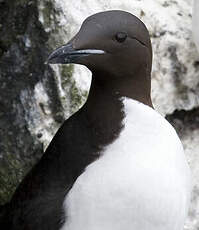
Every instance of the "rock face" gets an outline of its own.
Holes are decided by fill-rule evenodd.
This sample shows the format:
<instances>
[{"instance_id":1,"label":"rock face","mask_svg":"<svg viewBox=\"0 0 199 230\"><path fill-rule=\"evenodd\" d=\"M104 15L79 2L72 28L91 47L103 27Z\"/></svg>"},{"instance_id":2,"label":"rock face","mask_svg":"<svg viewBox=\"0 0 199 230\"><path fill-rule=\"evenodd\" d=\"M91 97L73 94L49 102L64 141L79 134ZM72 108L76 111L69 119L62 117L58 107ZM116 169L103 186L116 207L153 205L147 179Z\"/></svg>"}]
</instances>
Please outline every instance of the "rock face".
<instances>
[{"instance_id":1,"label":"rock face","mask_svg":"<svg viewBox=\"0 0 199 230\"><path fill-rule=\"evenodd\" d=\"M43 151L62 122L77 109L85 101L90 81L90 73L86 68L78 66L55 66L51 67L44 65L48 53L53 49L67 42L77 31L82 22L87 16L100 11L112 9L120 9L128 11L138 16L148 27L152 41L154 55L152 77L152 96L155 107L161 113L174 125L183 142L193 175L193 194L189 217L185 227L190 230L199 228L199 170L198 156L199 150L199 55L192 39L192 1L188 0L125 0L121 1L117 0L104 1L100 0L78 0L74 1L50 0L31 1L19 0L0 0L0 106L0 202L4 203L10 198L15 188L24 175L40 157Z\"/></svg>"},{"instance_id":2,"label":"rock face","mask_svg":"<svg viewBox=\"0 0 199 230\"><path fill-rule=\"evenodd\" d=\"M33 163L36 159L35 156L39 157L42 153L42 144L37 138L33 139L29 129L28 124L32 119L30 112L34 106L34 87L42 78L45 72L44 67L41 63L44 59L47 52L45 47L45 43L48 37L47 36L38 20L37 6L33 3L29 4L17 3L17 1L0 1L0 8L0 80L0 152L0 192L1 202L6 201L20 180L22 176ZM49 72L52 79L53 74Z\"/></svg>"},{"instance_id":3,"label":"rock face","mask_svg":"<svg viewBox=\"0 0 199 230\"><path fill-rule=\"evenodd\" d=\"M193 12L192 19L193 17L192 23L193 21L192 25L193 29L193 37L196 45L198 49L198 53L199 51L199 32L198 28L199 24L199 2L198 0L194 0L193 3Z\"/></svg>"},{"instance_id":4,"label":"rock face","mask_svg":"<svg viewBox=\"0 0 199 230\"><path fill-rule=\"evenodd\" d=\"M78 90L72 77L73 66L69 66L55 67L54 70L44 64L49 53L57 45L63 41L56 39L57 43L53 43L54 39L53 35L57 34L56 19L53 15L59 15L59 10L56 10L49 1L43 2L45 4L45 11L41 13L48 19L48 24L53 32L47 30L41 22L39 3L36 1L1 0L0 3L0 103L0 203L3 203L10 199L15 188L27 172L41 156L43 152L43 146L47 145L56 131L66 118L82 104L82 95Z\"/></svg>"}]
</instances>

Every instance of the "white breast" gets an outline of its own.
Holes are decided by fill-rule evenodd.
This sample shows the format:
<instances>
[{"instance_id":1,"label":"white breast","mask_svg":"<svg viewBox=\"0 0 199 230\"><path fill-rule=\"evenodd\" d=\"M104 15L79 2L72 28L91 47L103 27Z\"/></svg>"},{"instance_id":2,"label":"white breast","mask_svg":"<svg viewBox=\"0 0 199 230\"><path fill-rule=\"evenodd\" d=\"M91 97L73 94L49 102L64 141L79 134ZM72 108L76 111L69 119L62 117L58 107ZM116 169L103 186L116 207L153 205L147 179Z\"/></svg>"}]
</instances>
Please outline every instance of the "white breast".
<instances>
[{"instance_id":1,"label":"white breast","mask_svg":"<svg viewBox=\"0 0 199 230\"><path fill-rule=\"evenodd\" d=\"M186 162L182 146L172 126L161 116L151 108L145 105L133 100L125 98L123 102L126 116L124 120L124 127L118 139L104 149L103 156L98 160L88 166L83 174L78 178L70 192L67 196L64 203L66 221L61 230L139 230L182 230L187 211L189 199L189 169Z\"/></svg>"}]
</instances>

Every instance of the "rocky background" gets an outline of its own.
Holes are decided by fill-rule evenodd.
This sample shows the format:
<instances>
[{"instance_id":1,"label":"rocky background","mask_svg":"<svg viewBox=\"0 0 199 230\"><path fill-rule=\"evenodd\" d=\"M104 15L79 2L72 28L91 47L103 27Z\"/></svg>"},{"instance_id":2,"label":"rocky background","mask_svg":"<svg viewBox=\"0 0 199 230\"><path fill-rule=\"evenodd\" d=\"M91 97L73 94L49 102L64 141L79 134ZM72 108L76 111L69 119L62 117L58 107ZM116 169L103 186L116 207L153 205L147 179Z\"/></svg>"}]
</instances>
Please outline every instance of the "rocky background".
<instances>
[{"instance_id":1,"label":"rocky background","mask_svg":"<svg viewBox=\"0 0 199 230\"><path fill-rule=\"evenodd\" d=\"M18 184L26 173L39 159L53 136L64 120L77 110L84 102L87 96L90 82L90 72L82 66L48 66L44 64L50 51L63 44L76 33L83 20L91 14L108 9L121 9L131 12L136 15L147 25L151 36L154 54L152 78L152 98L156 109L165 116L175 127L183 143L193 176L193 188L192 203L185 229L194 230L199 229L199 92L199 55L193 42L192 35L192 0L111 0L107 1L99 0L77 0L73 1L63 0L0 0L0 204L3 204L9 200Z\"/></svg>"}]
</instances>

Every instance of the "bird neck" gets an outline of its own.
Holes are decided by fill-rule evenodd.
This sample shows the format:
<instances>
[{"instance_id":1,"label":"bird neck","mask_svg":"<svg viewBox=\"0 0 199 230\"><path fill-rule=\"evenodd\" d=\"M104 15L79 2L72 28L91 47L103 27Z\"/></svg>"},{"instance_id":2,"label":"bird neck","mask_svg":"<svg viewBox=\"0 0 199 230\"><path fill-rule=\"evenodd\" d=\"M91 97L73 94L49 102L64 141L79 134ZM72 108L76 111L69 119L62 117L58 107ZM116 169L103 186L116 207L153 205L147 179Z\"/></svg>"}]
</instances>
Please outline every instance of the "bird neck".
<instances>
[{"instance_id":1,"label":"bird neck","mask_svg":"<svg viewBox=\"0 0 199 230\"><path fill-rule=\"evenodd\" d=\"M143 103L152 107L150 95L150 85L145 85L141 84L141 80L138 84L136 80L132 80L129 78L121 80L116 78L112 80L110 76L106 76L108 80L104 80L99 76L93 75L90 89L89 94L87 101L83 107L81 111L83 111L86 116L86 118L89 122L89 129L92 129L93 134L91 135L96 138L96 143L101 146L105 146L113 141L120 133L124 124L123 121L125 116L124 109L124 105L123 101L124 97L131 98L138 101ZM105 76L103 73L103 77Z\"/></svg>"},{"instance_id":2,"label":"bird neck","mask_svg":"<svg viewBox=\"0 0 199 230\"><path fill-rule=\"evenodd\" d=\"M86 115L86 120L89 121L89 129L92 134L91 136L95 139L94 143L97 143L97 146L105 146L109 144L115 140L121 131L123 126L124 112L124 107L122 99L115 91L111 90L102 84L98 82L93 78L88 98L85 104L82 108L82 112Z\"/></svg>"},{"instance_id":3,"label":"bird neck","mask_svg":"<svg viewBox=\"0 0 199 230\"><path fill-rule=\"evenodd\" d=\"M125 97L130 98L136 100L153 108L152 102L151 99L151 75L147 76L146 73L141 72L144 70L138 70L140 71L136 73L136 77L126 75L121 77L117 76L110 76L109 74L99 73L93 73L91 85L89 94L88 101L89 104L93 102L96 104L97 103L101 100L104 100L104 96L109 97L107 98L112 98L112 102L115 102L115 100L120 100L120 99Z\"/></svg>"}]
</instances>

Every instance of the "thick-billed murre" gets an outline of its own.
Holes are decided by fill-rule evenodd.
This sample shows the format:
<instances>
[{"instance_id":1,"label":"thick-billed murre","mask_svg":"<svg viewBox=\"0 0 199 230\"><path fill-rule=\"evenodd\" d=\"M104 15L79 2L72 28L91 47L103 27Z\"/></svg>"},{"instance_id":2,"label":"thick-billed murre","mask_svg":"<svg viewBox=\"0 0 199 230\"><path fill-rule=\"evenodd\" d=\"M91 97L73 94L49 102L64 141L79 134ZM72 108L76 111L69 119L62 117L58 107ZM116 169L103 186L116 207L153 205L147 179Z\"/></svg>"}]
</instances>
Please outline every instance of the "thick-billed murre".
<instances>
[{"instance_id":1,"label":"thick-billed murre","mask_svg":"<svg viewBox=\"0 0 199 230\"><path fill-rule=\"evenodd\" d=\"M87 66L92 71L92 83L87 101L83 107L66 121L58 131L40 161L30 172L18 187L11 201L7 206L1 222L1 229L12 230L138 230L182 230L187 213L190 193L190 180L189 169L186 161L181 143L175 131L167 121L153 109L150 93L151 87L151 77L152 53L151 44L148 32L144 24L135 16L127 12L115 10L98 13L87 18L83 23L79 32L65 45L54 51L48 58L48 63L75 63Z\"/></svg>"}]
</instances>

